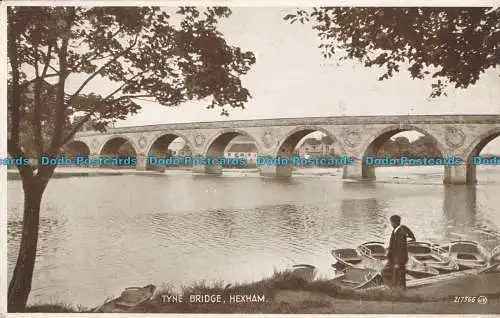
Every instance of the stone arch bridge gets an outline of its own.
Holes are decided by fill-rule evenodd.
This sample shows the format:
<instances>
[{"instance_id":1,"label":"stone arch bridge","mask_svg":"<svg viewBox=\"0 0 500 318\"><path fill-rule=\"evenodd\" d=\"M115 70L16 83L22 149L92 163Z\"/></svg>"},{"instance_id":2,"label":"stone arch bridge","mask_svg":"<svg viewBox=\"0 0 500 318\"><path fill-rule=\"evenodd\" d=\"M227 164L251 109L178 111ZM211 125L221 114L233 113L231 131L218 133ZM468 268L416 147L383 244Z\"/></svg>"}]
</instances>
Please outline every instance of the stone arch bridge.
<instances>
[{"instance_id":1,"label":"stone arch bridge","mask_svg":"<svg viewBox=\"0 0 500 318\"><path fill-rule=\"evenodd\" d=\"M251 137L255 142L260 156L280 157L289 157L300 140L310 132L321 132L331 137L336 142L338 155L354 158L354 164L344 167L343 177L347 179L364 180L375 180L375 170L373 166L364 165L362 157L376 154L379 148L392 136L403 131L417 131L434 139L438 148L444 157L458 156L464 160L463 164L455 166L444 166L444 184L476 184L476 166L471 163L472 156L478 155L488 142L500 135L500 115L431 115L412 116L369 116L271 119L211 122L165 124L117 128L111 128L105 133L90 131L78 132L67 147L89 154L91 157L114 156L123 143L128 141L136 152L137 164L136 169L146 169L148 156L161 154L174 139L182 138L191 149L194 155L218 157L222 156L225 148L232 139L240 135ZM292 172L291 166L262 165L259 168L262 176L290 177ZM222 174L222 169L217 166L194 166L192 171L210 174Z\"/></svg>"}]
</instances>

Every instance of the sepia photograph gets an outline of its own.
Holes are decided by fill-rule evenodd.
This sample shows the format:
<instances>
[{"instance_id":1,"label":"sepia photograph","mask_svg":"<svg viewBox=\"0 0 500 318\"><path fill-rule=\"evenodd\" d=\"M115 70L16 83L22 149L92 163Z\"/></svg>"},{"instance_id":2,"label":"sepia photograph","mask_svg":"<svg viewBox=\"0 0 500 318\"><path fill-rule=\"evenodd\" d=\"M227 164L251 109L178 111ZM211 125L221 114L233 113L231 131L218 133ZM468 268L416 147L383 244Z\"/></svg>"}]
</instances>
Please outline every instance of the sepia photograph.
<instances>
[{"instance_id":1,"label":"sepia photograph","mask_svg":"<svg viewBox=\"0 0 500 318\"><path fill-rule=\"evenodd\" d=\"M2 4L3 98L1 167L4 224L6 233L4 271L0 272L7 313L36 313L270 314L500 314L500 183L500 8L496 6L462 6L250 5L197 5L106 1L101 5L7 1Z\"/></svg>"}]
</instances>

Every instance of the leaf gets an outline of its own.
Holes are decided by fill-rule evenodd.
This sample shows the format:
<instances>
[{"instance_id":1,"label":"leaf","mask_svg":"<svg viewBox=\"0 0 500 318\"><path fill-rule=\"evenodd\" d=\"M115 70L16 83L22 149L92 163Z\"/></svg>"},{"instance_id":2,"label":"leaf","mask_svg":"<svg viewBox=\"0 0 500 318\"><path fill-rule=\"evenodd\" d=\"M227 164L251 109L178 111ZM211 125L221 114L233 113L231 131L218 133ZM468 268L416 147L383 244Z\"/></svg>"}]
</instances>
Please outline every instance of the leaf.
<instances>
[{"instance_id":1,"label":"leaf","mask_svg":"<svg viewBox=\"0 0 500 318\"><path fill-rule=\"evenodd\" d=\"M379 77L379 81L389 78L402 67L406 67L409 62L411 66L408 70L412 78L422 79L431 73L431 67L441 69L431 77L445 79L458 88L466 88L476 83L485 70L498 66L500 62L498 58L498 32L491 32L498 29L498 22L500 18L500 10L476 7L462 8L458 9L445 7L419 8L396 8L392 7L374 8L322 7L298 11L299 21L303 23L309 23L323 43L319 47L322 51L330 45L341 48L347 52L346 58L363 61L366 67L387 65L387 73ZM330 58L333 52L321 52L325 58ZM308 16L315 16L316 20L310 21ZM374 58L373 52L377 52L378 57ZM290 23L296 22L293 18Z\"/></svg>"}]
</instances>

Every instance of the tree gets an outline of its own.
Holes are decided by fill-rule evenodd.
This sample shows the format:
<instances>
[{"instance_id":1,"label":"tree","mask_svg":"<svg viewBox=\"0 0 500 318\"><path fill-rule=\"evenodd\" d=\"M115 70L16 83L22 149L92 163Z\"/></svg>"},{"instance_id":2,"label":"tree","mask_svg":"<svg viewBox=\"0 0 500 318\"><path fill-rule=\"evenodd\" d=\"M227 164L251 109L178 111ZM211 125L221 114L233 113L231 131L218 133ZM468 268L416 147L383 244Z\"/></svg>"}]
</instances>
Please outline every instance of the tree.
<instances>
[{"instance_id":1,"label":"tree","mask_svg":"<svg viewBox=\"0 0 500 318\"><path fill-rule=\"evenodd\" d=\"M444 89L449 84L454 84L456 88L466 88L476 83L482 73L488 69L499 65L500 59L499 45L500 37L500 9L475 7L467 8L440 8L436 7L422 8L401 8L397 7L373 8L323 7L310 10L298 10L293 14L286 15L284 19L291 22L311 23L317 32L321 42L320 47L325 58L332 58L338 50L343 50L346 54L339 59L356 59L368 67L377 65L386 69L380 80L388 79L402 67L407 67L413 79L422 79L431 74L437 81L432 84L431 97L446 95Z\"/></svg>"},{"instance_id":2,"label":"tree","mask_svg":"<svg viewBox=\"0 0 500 318\"><path fill-rule=\"evenodd\" d=\"M34 117L34 82L32 82L23 87L21 97L21 105L24 106L19 108L20 116L20 143L25 154L30 157L34 157L36 153L36 147L35 142L32 137L35 133L35 126L33 125ZM51 119L53 118L55 111L54 105L55 101L55 88L45 81L41 83L40 92L41 98L39 112L41 119L41 130L42 140L49 143L51 131L55 128ZM12 101L12 87L11 83L8 83L8 114L11 115ZM67 128L69 125L69 110L66 111L64 127ZM11 126L11 119L8 115L8 125Z\"/></svg>"},{"instance_id":3,"label":"tree","mask_svg":"<svg viewBox=\"0 0 500 318\"><path fill-rule=\"evenodd\" d=\"M9 155L16 158L26 156L20 135L23 110L27 108L23 95L24 88L33 83L33 110L30 117L33 130L31 141L35 148L35 158L58 156L61 149L87 121L92 120L96 129L105 130L107 125L138 111L140 107L133 101L137 98L149 98L165 106L175 106L187 101L211 99L208 108L221 107L223 115L229 115L225 106L242 108L250 96L249 91L242 86L240 77L248 72L255 59L254 54L229 45L217 28L219 19L230 17L231 11L223 7L200 9L185 7L168 11L155 7L8 7L8 27L7 31L10 97L8 147ZM23 228L18 257L8 291L8 310L12 312L23 311L30 293L37 246L39 227L40 205L44 191L53 174L55 166L17 166L21 177L24 194ZM89 83L98 76L110 80L115 87L105 96L94 94L86 95L86 103L75 103ZM53 121L53 128L46 134L42 133L42 126L45 116L43 82L54 78L54 98L48 120ZM70 74L89 74L76 91L69 95L65 91L67 79ZM80 116L79 121L67 127L67 112Z\"/></svg>"},{"instance_id":4,"label":"tree","mask_svg":"<svg viewBox=\"0 0 500 318\"><path fill-rule=\"evenodd\" d=\"M323 136L322 135L321 142L327 145L332 145L334 142L333 138L327 135Z\"/></svg>"}]
</instances>

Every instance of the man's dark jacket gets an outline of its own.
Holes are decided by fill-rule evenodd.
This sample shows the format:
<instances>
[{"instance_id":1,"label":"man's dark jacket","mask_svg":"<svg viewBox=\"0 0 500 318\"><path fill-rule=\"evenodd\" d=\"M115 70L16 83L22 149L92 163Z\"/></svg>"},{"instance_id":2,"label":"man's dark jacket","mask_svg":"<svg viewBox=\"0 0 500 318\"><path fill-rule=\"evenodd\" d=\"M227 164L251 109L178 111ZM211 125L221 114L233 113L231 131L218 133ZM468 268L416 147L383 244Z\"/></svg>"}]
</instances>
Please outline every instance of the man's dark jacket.
<instances>
[{"instance_id":1,"label":"man's dark jacket","mask_svg":"<svg viewBox=\"0 0 500 318\"><path fill-rule=\"evenodd\" d=\"M389 262L389 263L393 264L404 265L408 262L407 241L407 236L415 240L415 236L407 226L401 225L397 230L392 232L390 239L387 257Z\"/></svg>"}]
</instances>

